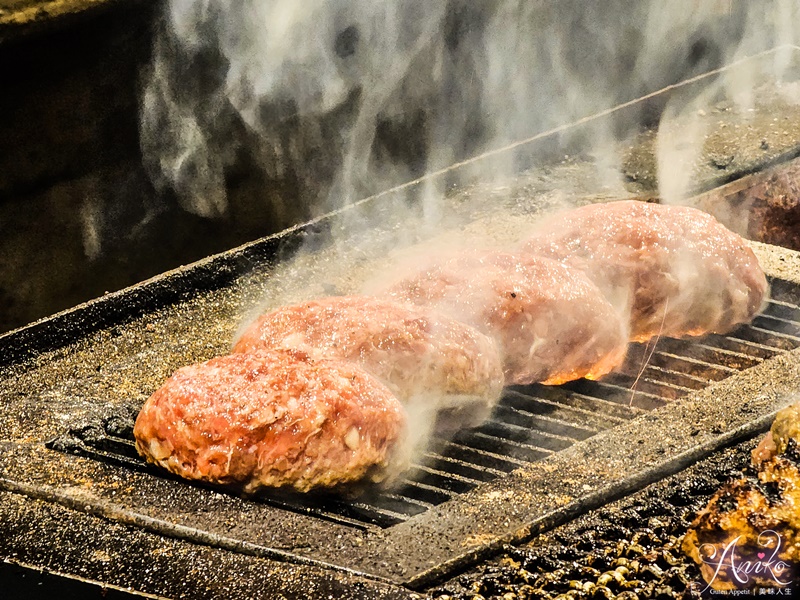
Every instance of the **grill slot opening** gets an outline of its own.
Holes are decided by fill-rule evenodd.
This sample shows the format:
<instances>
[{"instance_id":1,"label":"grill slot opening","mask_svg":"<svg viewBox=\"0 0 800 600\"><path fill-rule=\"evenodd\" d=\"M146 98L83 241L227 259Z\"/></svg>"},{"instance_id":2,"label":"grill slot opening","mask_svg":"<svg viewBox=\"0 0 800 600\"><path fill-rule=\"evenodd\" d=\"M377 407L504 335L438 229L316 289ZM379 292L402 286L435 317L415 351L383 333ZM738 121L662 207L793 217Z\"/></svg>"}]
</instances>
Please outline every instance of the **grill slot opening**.
<instances>
[{"instance_id":1,"label":"grill slot opening","mask_svg":"<svg viewBox=\"0 0 800 600\"><path fill-rule=\"evenodd\" d=\"M391 490L373 490L354 499L322 494L303 495L263 493L252 501L265 502L286 509L362 529L391 527L473 488L542 458L651 410L670 403L692 392L789 350L800 347L800 288L788 282L772 279L772 297L756 320L725 335L712 334L696 339L660 338L655 345L632 344L626 364L620 371L598 381L580 380L557 386L528 385L508 387L488 421L475 428L458 432L451 440L435 439L413 466ZM100 461L183 481L147 464L137 455L131 431L136 410L114 415L99 423L73 430L47 444L52 449L87 456Z\"/></svg>"}]
</instances>

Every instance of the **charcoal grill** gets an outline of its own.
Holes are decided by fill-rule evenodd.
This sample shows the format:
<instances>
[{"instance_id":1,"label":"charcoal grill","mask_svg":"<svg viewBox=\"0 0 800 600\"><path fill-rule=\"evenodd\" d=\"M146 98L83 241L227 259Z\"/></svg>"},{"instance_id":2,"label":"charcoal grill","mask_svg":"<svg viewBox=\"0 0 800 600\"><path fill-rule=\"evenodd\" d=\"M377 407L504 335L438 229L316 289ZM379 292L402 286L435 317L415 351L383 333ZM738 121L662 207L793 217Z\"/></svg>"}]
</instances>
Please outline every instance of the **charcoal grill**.
<instances>
[{"instance_id":1,"label":"charcoal grill","mask_svg":"<svg viewBox=\"0 0 800 600\"><path fill-rule=\"evenodd\" d=\"M261 300L271 305L319 294L351 291L362 274L374 269L395 243L398 224L387 209L404 202L391 191L325 217L106 296L0 337L0 390L8 408L0 427L0 513L8 531L0 540L0 556L18 565L33 565L149 594L173 596L203 587L211 598L231 589L247 593L259 588L293 597L315 592L346 597L406 597L510 543L519 542L680 470L716 450L765 431L776 412L791 401L800 381L800 253L778 247L752 243L772 283L772 298L754 322L730 333L691 340L660 339L655 346L633 346L623 370L598 382L580 381L558 387L520 386L508 388L489 422L447 440L436 440L396 489L353 497L270 495L246 498L178 480L145 465L132 449L131 422L143 400L177 367L223 353L245 313ZM547 203L554 181L529 172L521 175L490 204L483 200L492 190L471 187L447 197L455 215L504 231L528 224ZM378 219L374 230L356 234L346 229L360 210ZM797 143L773 146L772 163L797 157ZM714 190L733 176L711 172L700 187ZM580 166L569 162L559 168L570 178ZM532 145L565 133L561 130L531 140ZM603 199L575 193L578 202ZM406 220L401 222L411 231L425 230ZM337 244L341 231L348 231L347 244ZM739 173L757 171L750 160ZM574 127L594 126L589 120Z\"/></svg>"},{"instance_id":2,"label":"charcoal grill","mask_svg":"<svg viewBox=\"0 0 800 600\"><path fill-rule=\"evenodd\" d=\"M216 311L217 290L145 315L136 310L115 325L103 324L92 336L48 353L34 355L33 338L53 346L53 336L37 336L33 330L54 328L62 320L83 322L103 304L125 303L126 293L66 313L5 337L25 343L7 345L4 384L13 409L4 427L3 491L34 503L57 506L156 535L302 569L332 570L339 575L420 588L510 542L518 541L680 469L713 450L766 429L774 412L785 404L800 375L796 349L800 342L800 286L788 275L800 266L796 253L772 247L755 246L765 264L782 264L783 270L771 273L772 299L756 321L725 336L710 336L694 341L662 339L655 348L635 347L621 372L599 382L581 381L557 387L527 386L509 388L489 423L434 444L400 487L389 492L349 499L278 497L243 499L172 479L145 466L132 450L130 423L150 381L173 369L166 347L175 352L192 335L191 321L203 310ZM159 373L143 375L146 384L121 400L109 380L128 380L141 361ZM6 553L26 555L14 536L4 542ZM148 286L173 290L161 278L138 289L149 300ZM201 353L218 353L203 340ZM186 278L192 269L164 277ZM182 331L167 332L176 318Z\"/></svg>"},{"instance_id":3,"label":"charcoal grill","mask_svg":"<svg viewBox=\"0 0 800 600\"><path fill-rule=\"evenodd\" d=\"M452 439L435 439L397 487L389 491L374 492L349 500L329 495L314 496L262 494L256 501L367 531L373 528L390 528L458 496L598 434L740 372L773 357L800 347L800 307L795 303L800 289L782 280L772 280L772 296L763 312L752 322L724 336L712 335L692 341L663 338L651 346L638 344L633 347L622 369L601 381L583 380L556 387L537 385L508 387L492 415L483 425L459 433ZM48 448L163 477L164 471L146 464L135 449L132 431L137 405L123 405L118 411L47 442Z\"/></svg>"}]
</instances>

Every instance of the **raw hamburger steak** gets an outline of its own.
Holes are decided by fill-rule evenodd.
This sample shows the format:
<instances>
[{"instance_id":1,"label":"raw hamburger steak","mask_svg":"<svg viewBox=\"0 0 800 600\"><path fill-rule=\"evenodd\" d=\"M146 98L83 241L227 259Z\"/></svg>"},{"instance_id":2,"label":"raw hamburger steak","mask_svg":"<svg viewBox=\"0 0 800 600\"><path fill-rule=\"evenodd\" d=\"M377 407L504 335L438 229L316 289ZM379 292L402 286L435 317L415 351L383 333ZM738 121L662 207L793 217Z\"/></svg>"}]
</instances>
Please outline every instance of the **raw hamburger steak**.
<instances>
[{"instance_id":1,"label":"raw hamburger steak","mask_svg":"<svg viewBox=\"0 0 800 600\"><path fill-rule=\"evenodd\" d=\"M583 377L599 378L623 362L627 347L627 331L617 313L598 288L581 272L546 258L486 250L449 254L424 266L402 274L392 281L378 284L378 292L400 301L433 308L480 329L497 340L502 352L506 384L542 383L557 384Z\"/></svg>"},{"instance_id":2,"label":"raw hamburger steak","mask_svg":"<svg viewBox=\"0 0 800 600\"><path fill-rule=\"evenodd\" d=\"M749 321L759 311L767 291L767 282L754 254L741 237L727 229L707 213L688 207L662 205L633 201L619 201L585 206L554 215L541 222L523 248L525 252L558 260L586 272L614 304L630 315L631 340L644 341L658 335L678 337L727 332L738 324Z\"/></svg>"},{"instance_id":3,"label":"raw hamburger steak","mask_svg":"<svg viewBox=\"0 0 800 600\"><path fill-rule=\"evenodd\" d=\"M138 451L147 459L184 478L240 486L248 493L264 487L285 487L304 492L316 488L329 488L368 477L379 480L392 459L394 449L404 435L405 416L401 404L384 385L354 364L329 360L313 360L303 353L291 351L273 351L254 354L233 354L179 369L146 402L136 420L134 431Z\"/></svg>"},{"instance_id":4,"label":"raw hamburger steak","mask_svg":"<svg viewBox=\"0 0 800 600\"><path fill-rule=\"evenodd\" d=\"M264 349L295 348L317 357L337 358L353 361L384 382L407 405L421 402L434 410L447 410L446 426L455 428L476 425L484 420L500 396L503 383L502 362L496 345L491 339L465 324L427 310L404 306L388 300L362 296L338 296L282 307L261 316L246 329L234 346L233 352L252 352Z\"/></svg>"}]
</instances>

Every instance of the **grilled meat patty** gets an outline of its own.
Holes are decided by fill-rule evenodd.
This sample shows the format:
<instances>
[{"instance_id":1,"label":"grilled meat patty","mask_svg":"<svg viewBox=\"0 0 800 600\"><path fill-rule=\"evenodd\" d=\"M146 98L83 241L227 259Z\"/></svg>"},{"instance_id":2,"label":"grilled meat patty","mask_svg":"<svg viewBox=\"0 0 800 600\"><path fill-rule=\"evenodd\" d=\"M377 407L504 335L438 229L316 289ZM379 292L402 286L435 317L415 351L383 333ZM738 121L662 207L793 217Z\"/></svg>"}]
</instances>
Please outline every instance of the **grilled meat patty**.
<instances>
[{"instance_id":1,"label":"grilled meat patty","mask_svg":"<svg viewBox=\"0 0 800 600\"><path fill-rule=\"evenodd\" d=\"M429 307L476 327L497 340L502 353L506 384L522 384L536 382L556 384L584 377L597 378L609 372L623 361L627 347L627 331L621 319L597 287L581 272L546 258L486 250L443 255L423 266L403 271L394 279L373 284L375 292L402 302Z\"/></svg>"},{"instance_id":2,"label":"grilled meat patty","mask_svg":"<svg viewBox=\"0 0 800 600\"><path fill-rule=\"evenodd\" d=\"M136 420L134 431L138 451L147 459L184 478L240 486L248 493L264 487L285 487L304 492L316 488L329 488L364 478L381 479L404 435L405 417L402 406L389 389L355 364L330 360L315 360L299 351L278 350L249 354L233 354L179 369L146 402Z\"/></svg>"},{"instance_id":3,"label":"grilled meat patty","mask_svg":"<svg viewBox=\"0 0 800 600\"><path fill-rule=\"evenodd\" d=\"M500 354L493 340L468 325L428 310L404 306L392 301L366 296L335 296L281 307L257 318L241 335L233 348L233 352L253 352L265 349L295 348L315 357L336 358L353 361L384 382L406 405L421 404L435 411L444 410L447 414L440 419L441 426L450 429L476 425L483 421L500 396L503 383L503 374Z\"/></svg>"},{"instance_id":4,"label":"grilled meat patty","mask_svg":"<svg viewBox=\"0 0 800 600\"><path fill-rule=\"evenodd\" d=\"M630 336L635 341L644 341L658 335L678 337L712 332L723 333L752 318L760 308L767 290L767 282L754 254L741 237L727 229L708 214L693 208L652 204L636 201L620 201L589 205L553 215L537 225L536 230L523 246L524 252L551 258L580 269L588 274L614 304L630 314Z\"/></svg>"}]
</instances>

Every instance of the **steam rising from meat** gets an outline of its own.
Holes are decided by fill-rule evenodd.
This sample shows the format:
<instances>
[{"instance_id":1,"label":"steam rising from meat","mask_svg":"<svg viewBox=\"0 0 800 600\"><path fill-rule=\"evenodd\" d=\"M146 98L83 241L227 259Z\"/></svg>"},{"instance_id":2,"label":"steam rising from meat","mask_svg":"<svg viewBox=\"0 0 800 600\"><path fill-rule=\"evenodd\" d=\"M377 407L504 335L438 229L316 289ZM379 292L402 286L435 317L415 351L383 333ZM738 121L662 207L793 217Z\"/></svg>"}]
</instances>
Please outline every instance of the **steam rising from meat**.
<instances>
[{"instance_id":1,"label":"steam rising from meat","mask_svg":"<svg viewBox=\"0 0 800 600\"><path fill-rule=\"evenodd\" d=\"M537 382L557 384L584 377L594 379L604 376L623 362L627 347L627 324L585 274L544 257L480 250L443 256L400 272L389 283L378 281L368 284L377 292L407 303L431 307L471 324L496 339L503 354L506 384L525 384Z\"/></svg>"},{"instance_id":2,"label":"steam rising from meat","mask_svg":"<svg viewBox=\"0 0 800 600\"><path fill-rule=\"evenodd\" d=\"M262 349L284 348L301 350L311 355L354 362L387 385L407 407L417 404L428 405L430 419L437 422L437 411L444 413L437 426L442 433L480 424L486 419L499 397L503 383L501 355L492 340L465 324L440 314L410 308L396 303L366 296L337 296L282 307L263 315L244 331L233 347L233 352L256 352Z\"/></svg>"},{"instance_id":3,"label":"steam rising from meat","mask_svg":"<svg viewBox=\"0 0 800 600\"><path fill-rule=\"evenodd\" d=\"M732 0L659 2L638 0L531 2L521 0L428 2L424 0L345 0L338 2L279 0L170 0L143 96L142 137L146 163L156 182L175 191L186 209L205 216L222 215L228 207L227 181L247 165L272 178L294 182L309 213L326 211L478 154L578 119L780 43L793 43L798 7L788 2L756 3ZM596 157L605 185L619 186L619 156L607 145L645 115L632 115L633 123L605 122L577 139L565 134L559 153L576 149ZM685 196L692 170L675 168L693 158L697 145L683 137L665 136L659 143L660 184L668 200ZM724 73L686 94L675 94L663 115L665 131L671 121L690 114L721 89L731 90L738 103L752 98L752 81L734 80ZM506 151L501 159L481 162L480 172L465 168L460 174L485 181L518 170L520 157ZM421 210L433 220L440 214L435 203L443 191L433 184L425 189ZM287 200L273 190L264 190L265 214L290 210ZM787 53L775 53L774 66L779 75L788 65Z\"/></svg>"}]
</instances>

